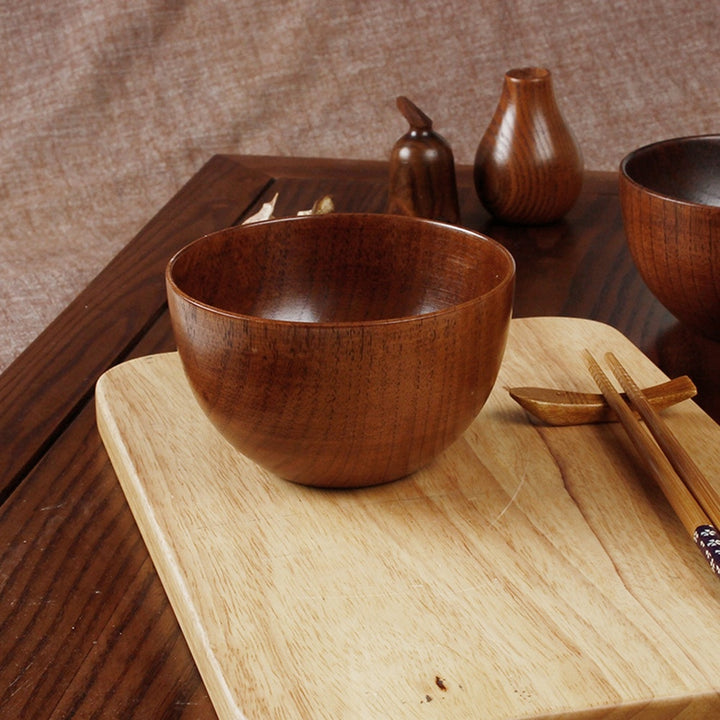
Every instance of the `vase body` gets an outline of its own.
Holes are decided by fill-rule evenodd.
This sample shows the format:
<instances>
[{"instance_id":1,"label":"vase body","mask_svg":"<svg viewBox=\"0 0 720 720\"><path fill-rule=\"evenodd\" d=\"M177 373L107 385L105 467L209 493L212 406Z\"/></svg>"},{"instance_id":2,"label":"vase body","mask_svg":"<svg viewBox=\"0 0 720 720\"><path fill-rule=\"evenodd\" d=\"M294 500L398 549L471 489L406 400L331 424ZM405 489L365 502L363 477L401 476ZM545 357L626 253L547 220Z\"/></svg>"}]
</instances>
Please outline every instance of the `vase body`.
<instances>
[{"instance_id":1,"label":"vase body","mask_svg":"<svg viewBox=\"0 0 720 720\"><path fill-rule=\"evenodd\" d=\"M583 160L580 149L556 102L550 72L542 68L522 68L508 71L505 75L501 96L493 117L478 146L474 166L474 180L479 199L487 210L497 219L507 222L523 224L542 224L556 221L568 212L577 200L582 186Z\"/></svg>"}]
</instances>

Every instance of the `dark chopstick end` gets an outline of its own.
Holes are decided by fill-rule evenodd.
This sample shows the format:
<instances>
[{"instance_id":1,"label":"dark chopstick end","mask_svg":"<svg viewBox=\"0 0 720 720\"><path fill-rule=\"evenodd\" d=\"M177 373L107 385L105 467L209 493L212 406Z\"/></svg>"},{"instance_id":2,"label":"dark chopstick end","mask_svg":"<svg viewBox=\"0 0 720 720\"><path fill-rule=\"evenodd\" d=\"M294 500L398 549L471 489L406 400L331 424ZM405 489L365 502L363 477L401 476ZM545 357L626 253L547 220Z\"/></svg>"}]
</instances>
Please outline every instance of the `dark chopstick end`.
<instances>
[{"instance_id":1,"label":"dark chopstick end","mask_svg":"<svg viewBox=\"0 0 720 720\"><path fill-rule=\"evenodd\" d=\"M694 539L696 543L705 556L711 568L715 574L720 575L720 534L714 526L710 525L702 525L695 530Z\"/></svg>"}]
</instances>

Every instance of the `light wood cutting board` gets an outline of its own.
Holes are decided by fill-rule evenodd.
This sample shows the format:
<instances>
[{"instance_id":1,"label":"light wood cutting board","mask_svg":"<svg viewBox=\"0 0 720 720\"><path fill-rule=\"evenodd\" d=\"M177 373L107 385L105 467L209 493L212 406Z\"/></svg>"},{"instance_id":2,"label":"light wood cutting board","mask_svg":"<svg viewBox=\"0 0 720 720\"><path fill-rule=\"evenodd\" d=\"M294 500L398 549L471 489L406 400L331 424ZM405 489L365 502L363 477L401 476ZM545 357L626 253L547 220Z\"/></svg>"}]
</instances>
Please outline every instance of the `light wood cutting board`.
<instances>
[{"instance_id":1,"label":"light wood cutting board","mask_svg":"<svg viewBox=\"0 0 720 720\"><path fill-rule=\"evenodd\" d=\"M231 449L197 408L175 353L135 359L108 371L97 384L98 425L120 481L220 718L404 719L621 718L720 718L720 646L717 635L720 583L643 470L619 426L547 427L533 421L506 393L510 385L535 385L594 391L580 354L586 346L599 358L611 348L645 386L667 378L621 334L606 325L584 320L536 318L514 320L501 376L485 408L464 436L427 468L403 480L373 488L333 491L294 485L269 474ZM703 470L717 479L720 466L720 428L690 400L663 413Z\"/></svg>"}]
</instances>

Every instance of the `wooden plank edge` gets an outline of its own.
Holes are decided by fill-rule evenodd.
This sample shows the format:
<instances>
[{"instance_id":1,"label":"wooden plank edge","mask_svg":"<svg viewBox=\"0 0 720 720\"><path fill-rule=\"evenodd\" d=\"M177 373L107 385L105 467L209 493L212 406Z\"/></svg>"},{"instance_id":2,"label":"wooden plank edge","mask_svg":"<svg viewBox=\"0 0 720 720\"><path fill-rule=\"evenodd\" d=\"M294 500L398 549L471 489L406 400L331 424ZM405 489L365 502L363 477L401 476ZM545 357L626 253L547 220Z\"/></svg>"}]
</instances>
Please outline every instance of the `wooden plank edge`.
<instances>
[{"instance_id":1,"label":"wooden plank edge","mask_svg":"<svg viewBox=\"0 0 720 720\"><path fill-rule=\"evenodd\" d=\"M379 159L316 158L307 157L250 155L227 155L250 169L260 170L276 176L293 178L334 177L344 178L350 175L361 177L365 176L369 179L383 180L387 177L389 170L388 161ZM598 194L618 195L618 173L598 170L585 170L583 191ZM457 163L455 167L458 183L462 185L473 185L473 165L464 163Z\"/></svg>"}]
</instances>

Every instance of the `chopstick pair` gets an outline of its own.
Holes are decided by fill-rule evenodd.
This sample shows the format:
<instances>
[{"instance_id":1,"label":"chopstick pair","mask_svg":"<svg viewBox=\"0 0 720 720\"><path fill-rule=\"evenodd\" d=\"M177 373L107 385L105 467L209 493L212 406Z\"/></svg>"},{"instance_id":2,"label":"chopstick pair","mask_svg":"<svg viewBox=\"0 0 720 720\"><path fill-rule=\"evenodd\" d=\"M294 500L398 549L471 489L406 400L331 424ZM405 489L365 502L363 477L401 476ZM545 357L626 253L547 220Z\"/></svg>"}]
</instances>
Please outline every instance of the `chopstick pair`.
<instances>
[{"instance_id":1,"label":"chopstick pair","mask_svg":"<svg viewBox=\"0 0 720 720\"><path fill-rule=\"evenodd\" d=\"M605 357L632 405L645 422L646 430L591 354L586 349L585 360L590 372L608 404L612 407L630 439L685 528L703 553L713 572L720 576L720 534L717 529L720 522L720 497L660 416L643 395L641 390L613 353L607 353Z\"/></svg>"}]
</instances>

